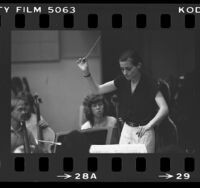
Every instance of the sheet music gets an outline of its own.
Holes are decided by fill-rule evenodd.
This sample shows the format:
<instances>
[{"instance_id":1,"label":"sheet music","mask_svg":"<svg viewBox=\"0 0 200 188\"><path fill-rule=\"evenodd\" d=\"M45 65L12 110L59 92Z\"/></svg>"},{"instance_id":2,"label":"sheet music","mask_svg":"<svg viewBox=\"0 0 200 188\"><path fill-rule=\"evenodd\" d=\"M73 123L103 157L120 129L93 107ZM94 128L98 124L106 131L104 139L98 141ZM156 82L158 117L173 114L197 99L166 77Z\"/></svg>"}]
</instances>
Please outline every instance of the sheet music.
<instances>
[{"instance_id":1,"label":"sheet music","mask_svg":"<svg viewBox=\"0 0 200 188\"><path fill-rule=\"evenodd\" d=\"M118 144L115 144L111 145L91 145L89 152L90 153L147 153L147 150L145 144L123 144L125 145L121 144L120 145Z\"/></svg>"}]
</instances>

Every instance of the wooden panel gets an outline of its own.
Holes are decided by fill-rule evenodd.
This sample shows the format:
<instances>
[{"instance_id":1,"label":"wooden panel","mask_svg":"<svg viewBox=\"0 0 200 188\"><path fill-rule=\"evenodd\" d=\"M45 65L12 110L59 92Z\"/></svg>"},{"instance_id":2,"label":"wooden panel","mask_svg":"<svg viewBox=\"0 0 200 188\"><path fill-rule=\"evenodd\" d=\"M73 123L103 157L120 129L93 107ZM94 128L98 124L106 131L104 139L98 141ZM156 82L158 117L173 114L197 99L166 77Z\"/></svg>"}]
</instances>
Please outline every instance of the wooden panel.
<instances>
[{"instance_id":1,"label":"wooden panel","mask_svg":"<svg viewBox=\"0 0 200 188\"><path fill-rule=\"evenodd\" d=\"M59 60L59 35L58 31L14 31L12 32L12 36L11 43L12 41L11 50L11 60L13 63L18 62L16 63L23 62L32 62L57 61Z\"/></svg>"}]
</instances>

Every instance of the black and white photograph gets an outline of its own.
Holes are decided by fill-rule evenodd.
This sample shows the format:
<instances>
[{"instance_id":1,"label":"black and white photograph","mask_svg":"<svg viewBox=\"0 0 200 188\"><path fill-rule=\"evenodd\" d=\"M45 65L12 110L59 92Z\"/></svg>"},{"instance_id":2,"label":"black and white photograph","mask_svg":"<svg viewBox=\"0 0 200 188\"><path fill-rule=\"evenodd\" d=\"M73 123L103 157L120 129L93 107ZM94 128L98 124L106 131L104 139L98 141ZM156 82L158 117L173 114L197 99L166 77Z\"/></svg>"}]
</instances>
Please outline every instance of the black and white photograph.
<instances>
[{"instance_id":1,"label":"black and white photograph","mask_svg":"<svg viewBox=\"0 0 200 188\"><path fill-rule=\"evenodd\" d=\"M200 152L200 139L199 135L200 113L199 109L200 97L200 86L199 82L200 72L200 32L195 30L166 30L158 29L140 30L135 30L12 30L11 35L11 112L10 136L11 140L10 151L17 154L24 153L73 154L104 154L108 153L117 154L154 154L158 153L165 154L171 153L180 154L192 154Z\"/></svg>"}]
</instances>

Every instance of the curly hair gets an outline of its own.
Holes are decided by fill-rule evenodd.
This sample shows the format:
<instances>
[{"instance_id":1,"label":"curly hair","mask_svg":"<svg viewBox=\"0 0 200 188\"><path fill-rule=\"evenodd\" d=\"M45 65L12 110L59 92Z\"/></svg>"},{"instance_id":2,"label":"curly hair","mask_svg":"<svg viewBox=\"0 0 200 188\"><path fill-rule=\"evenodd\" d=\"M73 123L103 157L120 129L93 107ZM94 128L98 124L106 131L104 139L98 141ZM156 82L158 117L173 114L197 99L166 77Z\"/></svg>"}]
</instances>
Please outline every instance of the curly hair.
<instances>
[{"instance_id":1,"label":"curly hair","mask_svg":"<svg viewBox=\"0 0 200 188\"><path fill-rule=\"evenodd\" d=\"M95 104L99 102L102 102L104 106L103 116L106 116L108 113L108 104L107 100L102 96L104 95L95 95L94 94L86 96L83 102L84 112L87 120L90 122L91 126L95 125L94 124L94 116L91 108L92 104Z\"/></svg>"},{"instance_id":2,"label":"curly hair","mask_svg":"<svg viewBox=\"0 0 200 188\"><path fill-rule=\"evenodd\" d=\"M22 97L13 97L15 98L11 98L11 112L19 105L23 104L24 106L26 104L26 100Z\"/></svg>"}]
</instances>

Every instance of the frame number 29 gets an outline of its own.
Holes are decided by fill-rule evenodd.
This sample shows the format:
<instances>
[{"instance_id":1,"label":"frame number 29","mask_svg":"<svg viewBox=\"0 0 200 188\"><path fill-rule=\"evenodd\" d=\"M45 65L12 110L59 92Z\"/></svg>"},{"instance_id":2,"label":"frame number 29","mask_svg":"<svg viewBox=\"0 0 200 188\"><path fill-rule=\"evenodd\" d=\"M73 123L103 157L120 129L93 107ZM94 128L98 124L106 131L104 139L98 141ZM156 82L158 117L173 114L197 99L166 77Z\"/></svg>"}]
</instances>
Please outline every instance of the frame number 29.
<instances>
[{"instance_id":1,"label":"frame number 29","mask_svg":"<svg viewBox=\"0 0 200 188\"><path fill-rule=\"evenodd\" d=\"M186 180L190 179L190 174L188 173L177 173L176 175L176 179L179 180Z\"/></svg>"}]
</instances>

